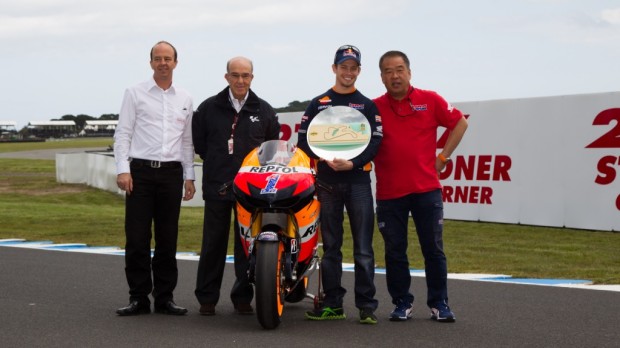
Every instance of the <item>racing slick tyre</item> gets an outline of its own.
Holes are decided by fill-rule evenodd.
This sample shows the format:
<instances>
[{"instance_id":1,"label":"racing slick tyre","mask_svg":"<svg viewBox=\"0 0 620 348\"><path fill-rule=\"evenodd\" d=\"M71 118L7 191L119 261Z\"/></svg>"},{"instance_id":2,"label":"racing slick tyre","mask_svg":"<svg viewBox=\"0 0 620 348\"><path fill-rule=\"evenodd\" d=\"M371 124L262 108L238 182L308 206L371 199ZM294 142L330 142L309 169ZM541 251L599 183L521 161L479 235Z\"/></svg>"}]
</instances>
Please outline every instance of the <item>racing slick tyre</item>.
<instances>
[{"instance_id":1,"label":"racing slick tyre","mask_svg":"<svg viewBox=\"0 0 620 348\"><path fill-rule=\"evenodd\" d=\"M275 329L280 323L283 310L283 303L281 265L283 250L282 243L270 241L258 241L256 247L255 287L256 293L256 309L258 321L264 329Z\"/></svg>"}]
</instances>

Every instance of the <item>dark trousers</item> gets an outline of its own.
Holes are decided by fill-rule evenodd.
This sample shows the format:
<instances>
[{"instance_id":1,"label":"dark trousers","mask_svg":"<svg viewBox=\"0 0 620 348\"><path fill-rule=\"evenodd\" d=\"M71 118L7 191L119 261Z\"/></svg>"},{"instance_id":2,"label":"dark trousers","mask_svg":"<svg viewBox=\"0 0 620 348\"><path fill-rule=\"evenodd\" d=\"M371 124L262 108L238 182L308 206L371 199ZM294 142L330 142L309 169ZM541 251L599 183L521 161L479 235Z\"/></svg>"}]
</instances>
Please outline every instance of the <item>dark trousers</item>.
<instances>
[{"instance_id":1,"label":"dark trousers","mask_svg":"<svg viewBox=\"0 0 620 348\"><path fill-rule=\"evenodd\" d=\"M129 287L130 301L136 300L145 303L150 303L148 296L151 292L157 306L173 299L173 291L176 287L178 275L176 257L178 230L178 223L183 190L183 171L181 165L177 167L153 168L131 163L131 173L133 181L133 190L130 195L126 195L125 222L126 243L125 248L125 272ZM154 227L155 246L152 260L151 253L152 224ZM151 279L151 270L153 275Z\"/></svg>"},{"instance_id":2,"label":"dark trousers","mask_svg":"<svg viewBox=\"0 0 620 348\"><path fill-rule=\"evenodd\" d=\"M395 305L400 301L413 302L415 296L410 292L411 278L407 254L408 240L408 222L410 213L415 225L419 244L424 258L427 290L427 306L432 307L441 302L448 303L447 278L447 263L443 248L443 206L441 190L430 191L430 192L408 195L400 198L388 200L377 200L377 217L379 229L384 239L385 245L386 278L388 291Z\"/></svg>"},{"instance_id":3,"label":"dark trousers","mask_svg":"<svg viewBox=\"0 0 620 348\"><path fill-rule=\"evenodd\" d=\"M324 253L321 262L322 278L325 295L324 306L335 307L342 307L346 289L341 285L342 271L342 250L344 231L343 224L345 206L349 218L353 242L355 306L360 309L367 308L374 310L378 307L378 301L374 298L376 290L374 283L374 274L375 268L373 246L374 218L372 193L370 184L361 184L342 183L338 184L331 184L332 188L331 192L320 188L317 193L321 206L321 235Z\"/></svg>"},{"instance_id":4,"label":"dark trousers","mask_svg":"<svg viewBox=\"0 0 620 348\"><path fill-rule=\"evenodd\" d=\"M251 303L254 293L253 287L248 280L247 272L249 263L243 249L238 226L235 205L234 201L209 200L205 201L202 245L198 268L195 294L199 304L217 304L219 300L227 253L231 219L231 213L234 212L235 219L234 228L234 263L236 279L230 294L233 304L246 303Z\"/></svg>"}]
</instances>

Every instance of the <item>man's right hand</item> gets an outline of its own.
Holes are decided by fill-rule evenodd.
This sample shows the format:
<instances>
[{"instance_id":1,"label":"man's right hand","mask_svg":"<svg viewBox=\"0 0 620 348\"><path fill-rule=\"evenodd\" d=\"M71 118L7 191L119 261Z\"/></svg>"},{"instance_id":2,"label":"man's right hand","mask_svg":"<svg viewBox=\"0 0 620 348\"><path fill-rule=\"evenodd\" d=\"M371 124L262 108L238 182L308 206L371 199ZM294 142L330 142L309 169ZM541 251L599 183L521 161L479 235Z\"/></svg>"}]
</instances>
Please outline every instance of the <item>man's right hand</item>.
<instances>
[{"instance_id":1,"label":"man's right hand","mask_svg":"<svg viewBox=\"0 0 620 348\"><path fill-rule=\"evenodd\" d=\"M126 195L130 195L133 189L133 181L130 173L122 173L117 175L117 185L121 190L126 191Z\"/></svg>"}]
</instances>

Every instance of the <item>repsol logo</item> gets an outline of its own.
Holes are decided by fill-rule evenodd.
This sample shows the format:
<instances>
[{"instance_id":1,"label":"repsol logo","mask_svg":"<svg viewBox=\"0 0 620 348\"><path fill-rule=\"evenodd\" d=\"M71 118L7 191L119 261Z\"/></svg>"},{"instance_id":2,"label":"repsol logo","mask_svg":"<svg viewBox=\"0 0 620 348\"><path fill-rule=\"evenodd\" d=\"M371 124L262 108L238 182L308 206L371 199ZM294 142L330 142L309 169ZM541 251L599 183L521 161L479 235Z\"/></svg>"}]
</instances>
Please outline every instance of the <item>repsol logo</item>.
<instances>
[{"instance_id":1,"label":"repsol logo","mask_svg":"<svg viewBox=\"0 0 620 348\"><path fill-rule=\"evenodd\" d=\"M249 170L250 173L286 173L284 174L293 173L299 173L299 172L296 167L288 167L272 165L256 167L251 167Z\"/></svg>"}]
</instances>

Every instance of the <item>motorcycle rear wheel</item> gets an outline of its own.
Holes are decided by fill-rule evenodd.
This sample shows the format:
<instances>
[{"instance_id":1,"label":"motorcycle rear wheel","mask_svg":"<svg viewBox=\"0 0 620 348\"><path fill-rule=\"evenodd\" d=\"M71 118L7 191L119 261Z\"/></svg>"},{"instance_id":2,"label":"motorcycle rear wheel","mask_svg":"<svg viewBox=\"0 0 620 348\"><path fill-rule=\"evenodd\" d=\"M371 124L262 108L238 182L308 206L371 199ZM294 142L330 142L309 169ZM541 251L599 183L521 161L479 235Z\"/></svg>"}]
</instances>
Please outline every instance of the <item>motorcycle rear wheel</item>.
<instances>
[{"instance_id":1,"label":"motorcycle rear wheel","mask_svg":"<svg viewBox=\"0 0 620 348\"><path fill-rule=\"evenodd\" d=\"M256 306L257 318L262 327L266 329L275 329L280 323L283 310L283 303L281 265L283 250L283 245L279 242L274 242L258 241L256 247L256 270L255 274Z\"/></svg>"}]
</instances>

